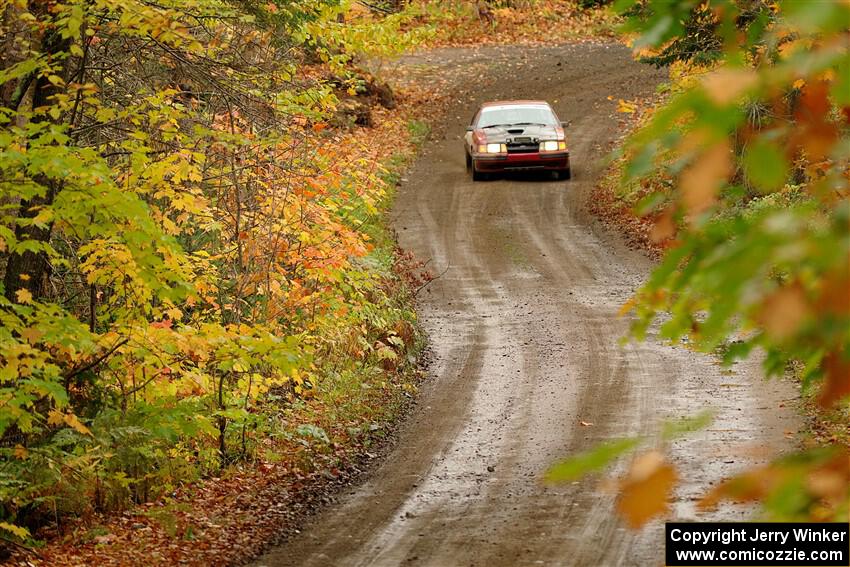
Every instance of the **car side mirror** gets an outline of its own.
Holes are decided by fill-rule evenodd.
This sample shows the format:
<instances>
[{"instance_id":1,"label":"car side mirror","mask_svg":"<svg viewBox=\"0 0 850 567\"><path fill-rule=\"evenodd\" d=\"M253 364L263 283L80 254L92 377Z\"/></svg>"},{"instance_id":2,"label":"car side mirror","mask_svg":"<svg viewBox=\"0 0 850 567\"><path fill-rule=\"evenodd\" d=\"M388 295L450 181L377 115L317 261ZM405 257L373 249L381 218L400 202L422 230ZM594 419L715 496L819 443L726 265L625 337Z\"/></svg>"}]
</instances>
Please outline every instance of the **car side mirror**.
<instances>
[{"instance_id":1,"label":"car side mirror","mask_svg":"<svg viewBox=\"0 0 850 567\"><path fill-rule=\"evenodd\" d=\"M572 122L573 121L562 121L561 124L562 127L566 128L570 126Z\"/></svg>"}]
</instances>

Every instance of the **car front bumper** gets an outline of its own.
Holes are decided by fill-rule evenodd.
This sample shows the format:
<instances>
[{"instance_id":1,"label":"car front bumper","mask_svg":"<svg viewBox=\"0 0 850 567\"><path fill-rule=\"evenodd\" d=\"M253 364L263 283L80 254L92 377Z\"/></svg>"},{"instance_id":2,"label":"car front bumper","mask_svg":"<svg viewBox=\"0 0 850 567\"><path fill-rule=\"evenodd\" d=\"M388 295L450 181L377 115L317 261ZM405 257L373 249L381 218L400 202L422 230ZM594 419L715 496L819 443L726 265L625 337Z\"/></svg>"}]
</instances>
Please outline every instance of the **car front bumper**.
<instances>
[{"instance_id":1,"label":"car front bumper","mask_svg":"<svg viewBox=\"0 0 850 567\"><path fill-rule=\"evenodd\" d=\"M569 152L546 153L534 152L532 153L520 153L495 155L489 154L478 154L474 156L475 167L477 171L488 172L527 170L564 170L570 168L569 157Z\"/></svg>"}]
</instances>

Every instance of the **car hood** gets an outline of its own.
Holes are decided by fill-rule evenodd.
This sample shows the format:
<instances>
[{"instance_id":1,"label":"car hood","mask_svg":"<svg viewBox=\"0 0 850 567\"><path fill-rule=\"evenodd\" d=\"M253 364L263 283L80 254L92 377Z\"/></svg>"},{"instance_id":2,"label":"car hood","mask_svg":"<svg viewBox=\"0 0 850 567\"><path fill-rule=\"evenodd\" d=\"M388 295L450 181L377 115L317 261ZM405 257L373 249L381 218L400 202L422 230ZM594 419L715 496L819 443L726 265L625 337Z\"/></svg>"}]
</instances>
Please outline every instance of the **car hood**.
<instances>
[{"instance_id":1,"label":"car hood","mask_svg":"<svg viewBox=\"0 0 850 567\"><path fill-rule=\"evenodd\" d=\"M531 125L516 126L498 126L482 129L488 143L510 143L514 141L529 141L528 138L532 141L549 140L554 140L558 138L559 128L555 126Z\"/></svg>"}]
</instances>

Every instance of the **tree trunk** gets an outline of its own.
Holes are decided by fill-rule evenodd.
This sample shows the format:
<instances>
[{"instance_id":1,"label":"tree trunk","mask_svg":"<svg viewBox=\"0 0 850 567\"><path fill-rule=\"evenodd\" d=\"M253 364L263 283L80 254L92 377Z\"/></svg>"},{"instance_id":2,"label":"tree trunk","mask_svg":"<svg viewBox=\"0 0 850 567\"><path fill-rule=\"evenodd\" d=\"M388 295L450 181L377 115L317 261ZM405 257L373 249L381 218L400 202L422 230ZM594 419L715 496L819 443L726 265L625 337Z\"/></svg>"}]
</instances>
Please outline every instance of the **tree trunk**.
<instances>
[{"instance_id":1,"label":"tree trunk","mask_svg":"<svg viewBox=\"0 0 850 567\"><path fill-rule=\"evenodd\" d=\"M16 292L21 289L29 291L33 297L42 297L47 289L47 280L50 274L50 265L45 252L27 251L10 254L4 280L5 296L11 301L16 301ZM44 192L20 202L18 218L28 220L34 218L41 208L51 206L61 188L61 181L37 174L32 180L44 188ZM64 55L70 46L71 40L62 38L56 30L48 29L42 41L41 50L49 59L59 59L61 62L56 74L64 79L67 75L69 58ZM35 82L32 98L32 108L46 107L52 103L52 97L62 92L64 86L52 84L45 76L41 76ZM31 241L42 243L49 242L52 231L52 224L42 227L30 225L23 226L19 223L15 228L15 237L18 242ZM34 15L48 18L46 2L35 2L32 11ZM44 114L33 118L34 121L50 120ZM56 122L61 122L61 116Z\"/></svg>"}]
</instances>

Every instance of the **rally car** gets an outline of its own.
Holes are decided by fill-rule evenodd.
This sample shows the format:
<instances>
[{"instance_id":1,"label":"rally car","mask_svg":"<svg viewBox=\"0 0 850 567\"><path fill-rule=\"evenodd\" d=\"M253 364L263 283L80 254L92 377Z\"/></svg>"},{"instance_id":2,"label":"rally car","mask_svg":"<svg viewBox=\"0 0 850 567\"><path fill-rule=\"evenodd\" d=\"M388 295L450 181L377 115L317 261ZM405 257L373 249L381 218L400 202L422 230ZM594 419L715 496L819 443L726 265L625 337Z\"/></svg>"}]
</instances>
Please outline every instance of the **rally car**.
<instances>
[{"instance_id":1,"label":"rally car","mask_svg":"<svg viewBox=\"0 0 850 567\"><path fill-rule=\"evenodd\" d=\"M475 181L487 178L490 174L509 171L538 170L552 171L559 180L571 178L569 155L564 130L567 123L560 121L551 106L546 101L515 100L484 103L479 107L467 129L465 140L466 166Z\"/></svg>"}]
</instances>

